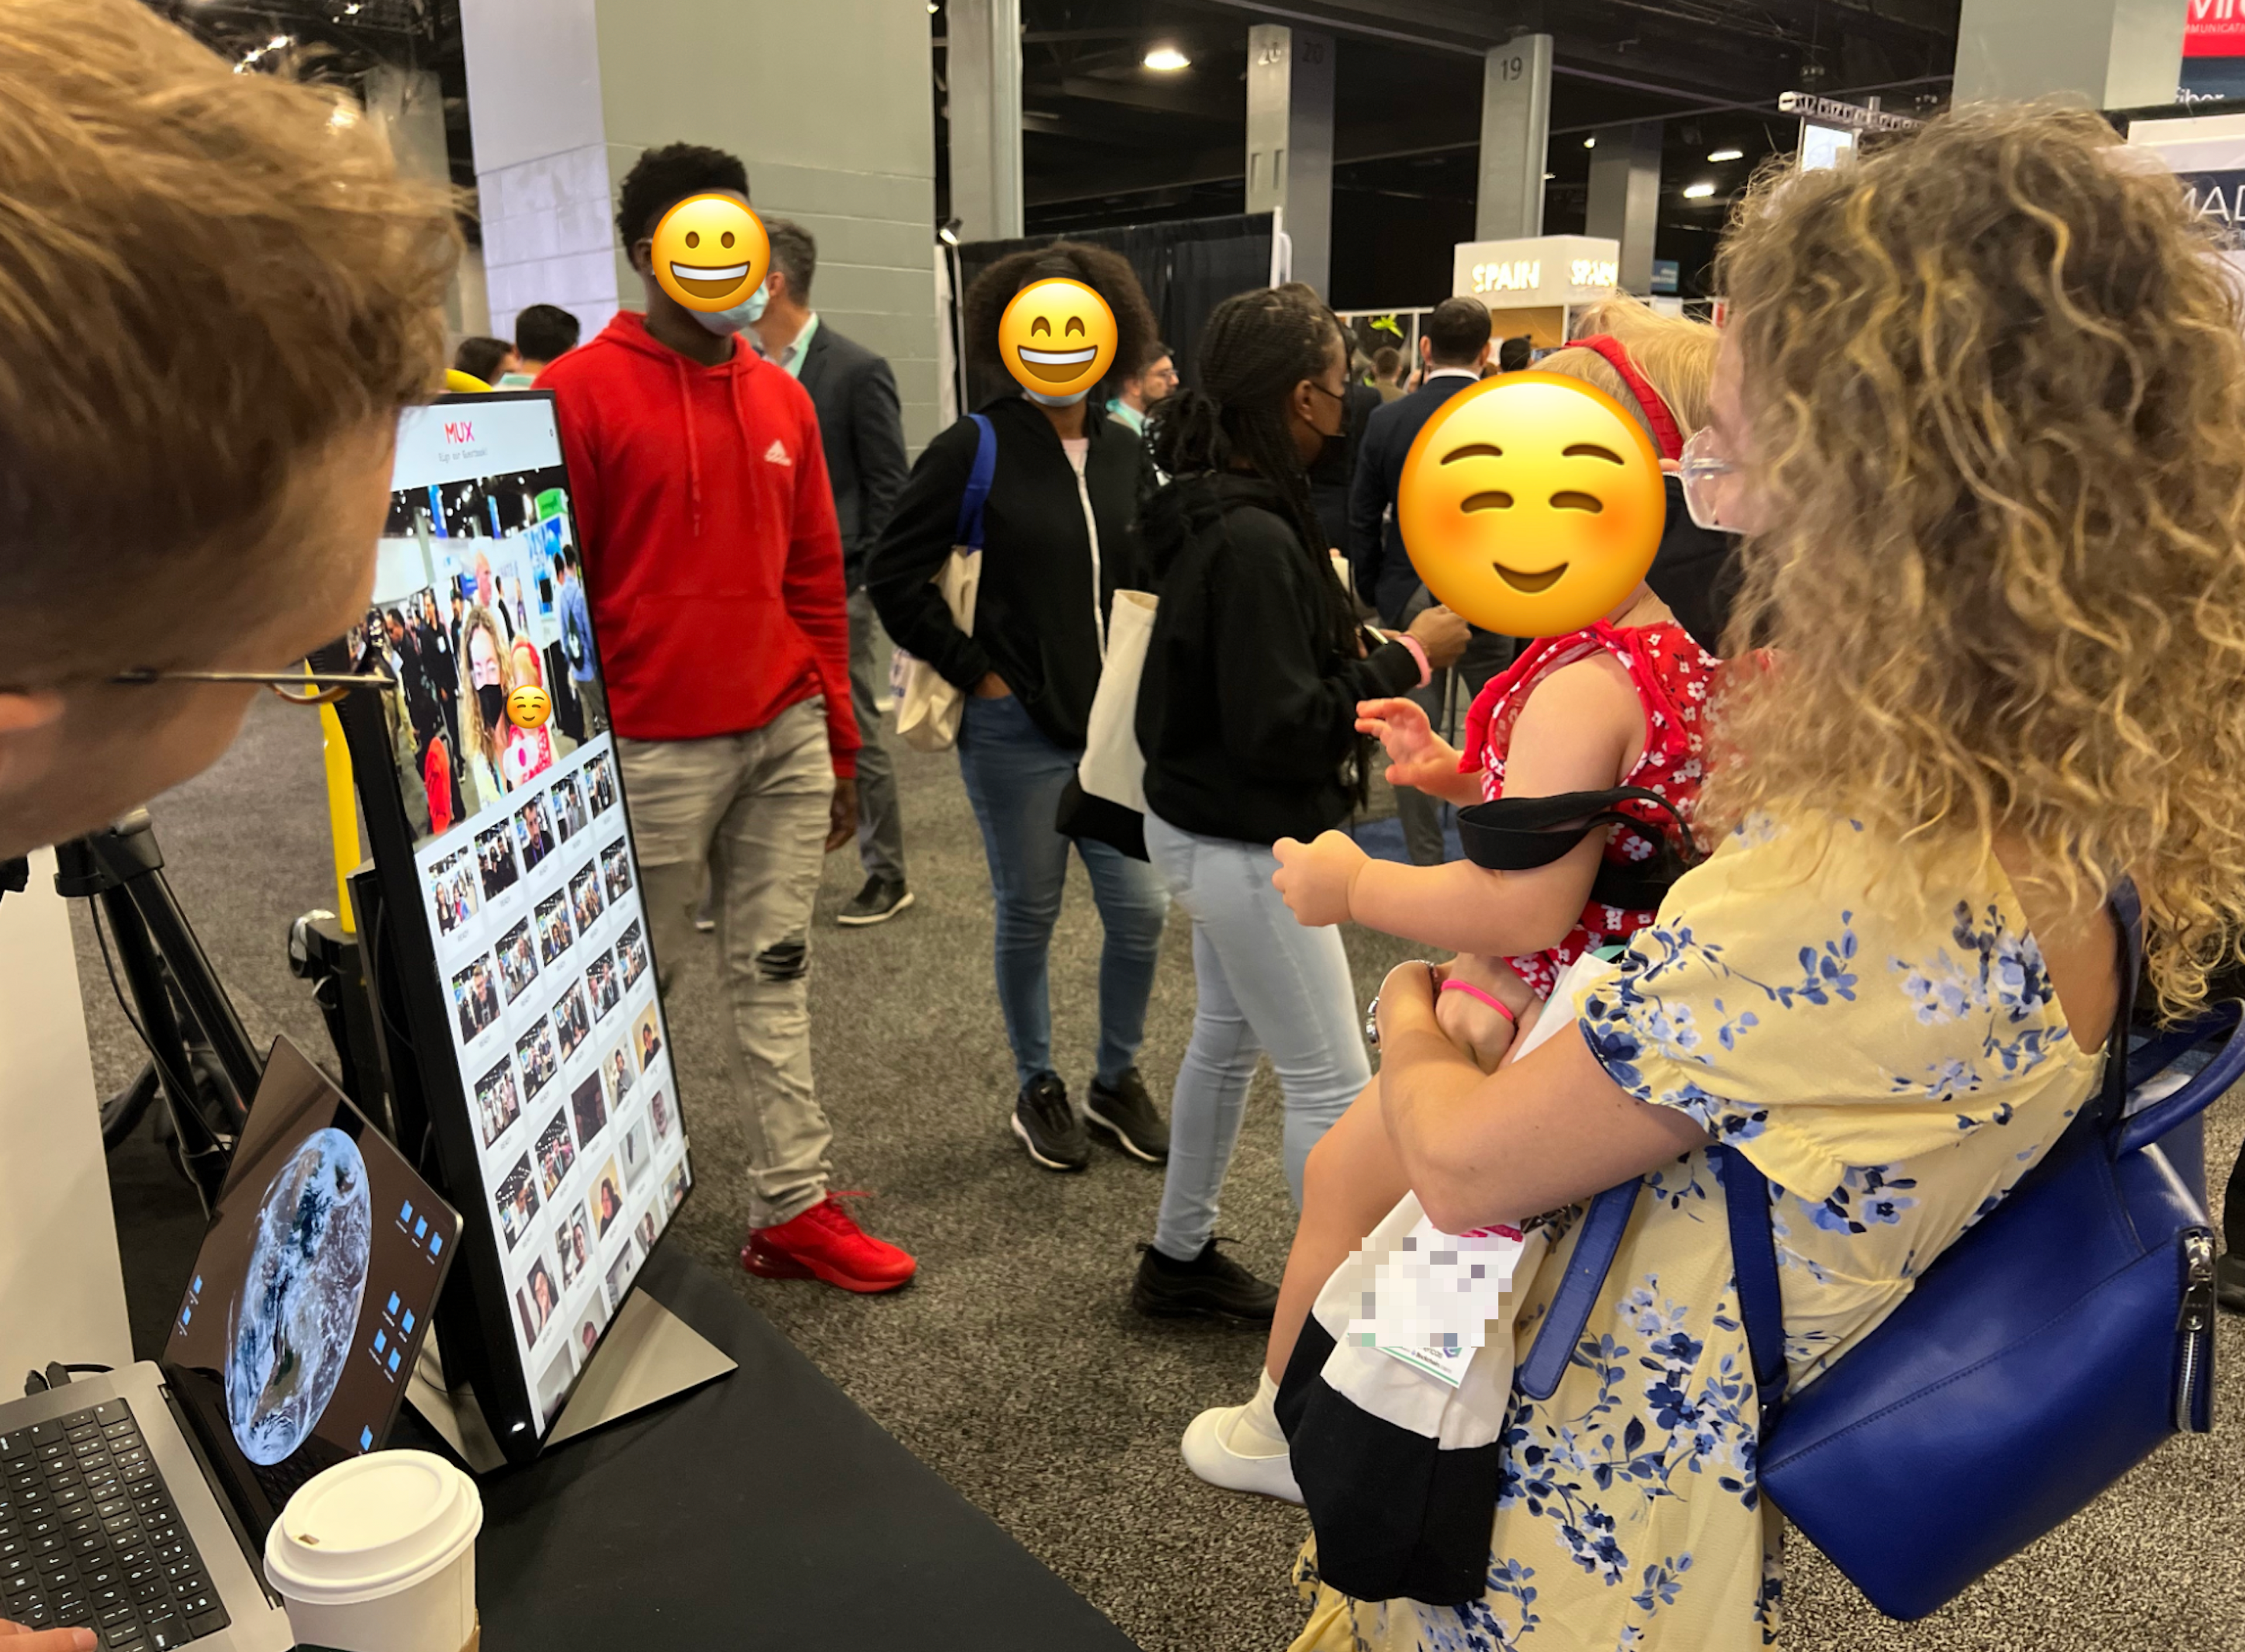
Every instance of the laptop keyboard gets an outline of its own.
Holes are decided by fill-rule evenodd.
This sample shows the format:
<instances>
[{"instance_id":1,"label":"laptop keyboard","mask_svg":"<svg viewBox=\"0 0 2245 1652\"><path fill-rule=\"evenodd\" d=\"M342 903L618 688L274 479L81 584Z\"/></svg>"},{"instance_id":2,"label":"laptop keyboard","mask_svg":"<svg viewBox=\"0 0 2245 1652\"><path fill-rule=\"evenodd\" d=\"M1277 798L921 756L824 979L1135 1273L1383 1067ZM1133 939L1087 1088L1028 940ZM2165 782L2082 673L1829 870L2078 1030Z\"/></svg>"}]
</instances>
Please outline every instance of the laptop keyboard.
<instances>
[{"instance_id":1,"label":"laptop keyboard","mask_svg":"<svg viewBox=\"0 0 2245 1652\"><path fill-rule=\"evenodd\" d=\"M160 1652L227 1627L227 1616L143 1441L129 1405L121 1398L0 1435L0 1617L35 1628L81 1626L96 1632L107 1652Z\"/></svg>"}]
</instances>

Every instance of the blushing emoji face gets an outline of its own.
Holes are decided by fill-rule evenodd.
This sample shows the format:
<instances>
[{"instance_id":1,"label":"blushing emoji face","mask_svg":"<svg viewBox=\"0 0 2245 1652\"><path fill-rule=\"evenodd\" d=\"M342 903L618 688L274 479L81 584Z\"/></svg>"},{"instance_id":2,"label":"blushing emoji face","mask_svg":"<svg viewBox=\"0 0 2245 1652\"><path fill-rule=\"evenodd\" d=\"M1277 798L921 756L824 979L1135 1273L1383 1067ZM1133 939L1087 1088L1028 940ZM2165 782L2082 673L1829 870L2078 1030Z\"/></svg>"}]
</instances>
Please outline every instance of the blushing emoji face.
<instances>
[{"instance_id":1,"label":"blushing emoji face","mask_svg":"<svg viewBox=\"0 0 2245 1652\"><path fill-rule=\"evenodd\" d=\"M551 709L550 698L542 687L526 684L512 691L505 700L505 709L510 721L519 728L532 731L542 727L549 719Z\"/></svg>"},{"instance_id":2,"label":"blushing emoji face","mask_svg":"<svg viewBox=\"0 0 2245 1652\"><path fill-rule=\"evenodd\" d=\"M1490 379L1449 399L1428 421L1407 456L1397 491L1396 520L1414 567L1437 600L1482 628L1524 639L1563 635L1607 614L1624 603L1649 571L1665 526L1665 497L1657 451L1641 426L1609 396L1571 377L1529 371Z\"/></svg>"},{"instance_id":3,"label":"blushing emoji face","mask_svg":"<svg viewBox=\"0 0 2245 1652\"><path fill-rule=\"evenodd\" d=\"M1089 390L1104 376L1113 361L1117 342L1117 328L1109 306L1095 290L1080 281L1057 277L1037 281L1019 291L1001 315L999 328L1000 355L1007 370L1024 388L1048 396L1067 396Z\"/></svg>"},{"instance_id":4,"label":"blushing emoji face","mask_svg":"<svg viewBox=\"0 0 2245 1652\"><path fill-rule=\"evenodd\" d=\"M680 201L661 217L652 238L651 261L655 280L666 293L688 308L711 314L741 304L765 280L770 269L770 242L760 220L743 201L728 193L703 193Z\"/></svg>"}]
</instances>

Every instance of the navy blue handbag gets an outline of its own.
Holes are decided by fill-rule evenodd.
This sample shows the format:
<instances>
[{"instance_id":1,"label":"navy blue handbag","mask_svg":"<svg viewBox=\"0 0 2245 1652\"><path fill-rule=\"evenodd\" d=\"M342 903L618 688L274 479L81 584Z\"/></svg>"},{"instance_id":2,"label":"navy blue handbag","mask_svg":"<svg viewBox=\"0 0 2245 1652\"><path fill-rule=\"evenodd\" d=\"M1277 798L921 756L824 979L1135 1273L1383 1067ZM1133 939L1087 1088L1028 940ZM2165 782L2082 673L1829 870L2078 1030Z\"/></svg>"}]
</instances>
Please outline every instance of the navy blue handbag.
<instances>
[{"instance_id":1,"label":"navy blue handbag","mask_svg":"<svg viewBox=\"0 0 2245 1652\"><path fill-rule=\"evenodd\" d=\"M2126 1032L2140 958L2140 917L2133 888L2121 886L2113 904L2124 940L2123 993L2101 1092L2004 1201L1938 1257L1889 1317L1799 1395L1787 1397L1780 1297L1766 1180L1746 1158L1726 1146L1710 1149L1725 1191L1740 1303L1761 1403L1758 1479L1761 1492L1889 1617L1916 1620L1950 1601L1976 1579L2071 1517L2174 1432L2210 1429L2215 1241L2200 1189L2186 1184L2160 1145L2245 1073L2236 1003L2128 1054ZM1529 1398L1548 1398L1577 1346L1641 1185L1632 1181L1593 1200L1549 1317L1517 1379ZM2206 1067L2174 1093L2125 1117L2130 1088L2221 1033L2230 1034Z\"/></svg>"}]
</instances>

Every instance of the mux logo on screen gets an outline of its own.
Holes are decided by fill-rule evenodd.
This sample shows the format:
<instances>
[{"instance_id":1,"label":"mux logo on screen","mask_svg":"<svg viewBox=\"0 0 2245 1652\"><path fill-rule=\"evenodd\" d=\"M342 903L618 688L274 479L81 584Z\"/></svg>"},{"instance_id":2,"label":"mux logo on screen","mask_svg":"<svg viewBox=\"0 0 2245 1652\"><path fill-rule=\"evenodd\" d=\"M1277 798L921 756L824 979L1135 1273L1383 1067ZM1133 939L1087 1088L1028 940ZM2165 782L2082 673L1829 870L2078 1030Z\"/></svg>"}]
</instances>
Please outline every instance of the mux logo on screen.
<instances>
[{"instance_id":1,"label":"mux logo on screen","mask_svg":"<svg viewBox=\"0 0 2245 1652\"><path fill-rule=\"evenodd\" d=\"M465 444L474 440L472 422L465 420L445 421L442 427L444 442L448 446Z\"/></svg>"}]
</instances>

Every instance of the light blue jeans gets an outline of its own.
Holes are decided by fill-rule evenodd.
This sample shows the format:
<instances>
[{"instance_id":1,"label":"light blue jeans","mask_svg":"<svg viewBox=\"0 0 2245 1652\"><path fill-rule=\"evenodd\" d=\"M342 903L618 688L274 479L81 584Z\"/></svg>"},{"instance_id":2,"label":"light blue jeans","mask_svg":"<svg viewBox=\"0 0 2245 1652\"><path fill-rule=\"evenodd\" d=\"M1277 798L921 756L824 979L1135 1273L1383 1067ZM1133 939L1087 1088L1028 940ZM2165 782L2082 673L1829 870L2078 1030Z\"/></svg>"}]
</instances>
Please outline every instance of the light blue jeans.
<instances>
[{"instance_id":1,"label":"light blue jeans","mask_svg":"<svg viewBox=\"0 0 2245 1652\"><path fill-rule=\"evenodd\" d=\"M1101 841L1065 837L1054 826L1061 799L1082 754L1058 748L1041 731L1015 698L967 698L958 741L962 779L984 840L995 902L994 963L997 991L1021 1087L1053 1071L1048 965L1050 938L1061 909L1071 841L1084 863L1104 933L1099 981L1100 1036L1094 1077L1110 1086L1136 1063L1169 903L1152 869Z\"/></svg>"},{"instance_id":2,"label":"light blue jeans","mask_svg":"<svg viewBox=\"0 0 2245 1652\"><path fill-rule=\"evenodd\" d=\"M1178 906L1191 917L1198 1002L1194 1029L1171 1095L1170 1152L1153 1245L1177 1261L1195 1257L1214 1235L1220 1193L1243 1120L1248 1089L1260 1054L1270 1053L1285 1095L1284 1150L1290 1191L1299 1207L1305 1164L1311 1150L1369 1082L1371 1071L1344 944L1337 929L1301 927L1270 881L1278 863L1269 847L1185 833L1148 812L1144 829L1150 858Z\"/></svg>"}]
</instances>

